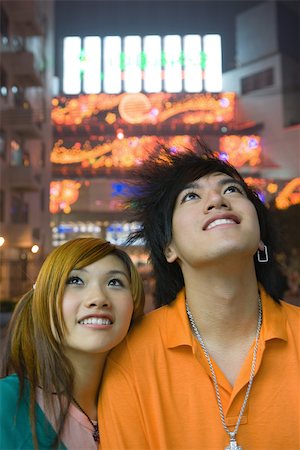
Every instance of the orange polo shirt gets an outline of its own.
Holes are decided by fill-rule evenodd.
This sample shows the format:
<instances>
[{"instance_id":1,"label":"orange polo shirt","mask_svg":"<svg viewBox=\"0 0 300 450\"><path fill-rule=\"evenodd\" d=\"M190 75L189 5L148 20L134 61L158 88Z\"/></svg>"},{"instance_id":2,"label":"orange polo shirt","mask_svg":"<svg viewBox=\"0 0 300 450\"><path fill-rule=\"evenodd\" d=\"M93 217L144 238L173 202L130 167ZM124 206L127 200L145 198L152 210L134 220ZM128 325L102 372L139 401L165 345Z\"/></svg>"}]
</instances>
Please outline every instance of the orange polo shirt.
<instances>
[{"instance_id":1,"label":"orange polo shirt","mask_svg":"<svg viewBox=\"0 0 300 450\"><path fill-rule=\"evenodd\" d=\"M223 450L229 443L229 438L222 425L214 388L209 368L201 347L191 332L185 309L185 298L183 290L172 303L148 314L133 329L126 338L109 356L99 399L99 419L102 450L148 450ZM279 306L262 291L263 321L258 350L255 377L248 401L237 435L237 443L245 450L300 450L300 308L283 302ZM233 388L229 383L217 365L213 362L219 386L220 394L227 425L232 431L236 423L248 383L253 352L252 346Z\"/></svg>"}]
</instances>

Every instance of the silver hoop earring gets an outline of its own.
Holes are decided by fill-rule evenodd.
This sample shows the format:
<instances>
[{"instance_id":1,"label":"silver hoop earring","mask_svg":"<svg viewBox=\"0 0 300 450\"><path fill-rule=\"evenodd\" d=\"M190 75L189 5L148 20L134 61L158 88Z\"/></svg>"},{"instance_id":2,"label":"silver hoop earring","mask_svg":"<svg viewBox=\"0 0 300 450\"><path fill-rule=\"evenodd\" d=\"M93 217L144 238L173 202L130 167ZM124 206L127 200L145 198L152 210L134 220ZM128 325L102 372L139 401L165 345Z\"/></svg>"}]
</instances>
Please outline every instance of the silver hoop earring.
<instances>
[{"instance_id":1,"label":"silver hoop earring","mask_svg":"<svg viewBox=\"0 0 300 450\"><path fill-rule=\"evenodd\" d=\"M269 261L268 252L267 246L265 244L263 250L258 249L257 252L257 256L258 262L263 263L265 263Z\"/></svg>"}]
</instances>

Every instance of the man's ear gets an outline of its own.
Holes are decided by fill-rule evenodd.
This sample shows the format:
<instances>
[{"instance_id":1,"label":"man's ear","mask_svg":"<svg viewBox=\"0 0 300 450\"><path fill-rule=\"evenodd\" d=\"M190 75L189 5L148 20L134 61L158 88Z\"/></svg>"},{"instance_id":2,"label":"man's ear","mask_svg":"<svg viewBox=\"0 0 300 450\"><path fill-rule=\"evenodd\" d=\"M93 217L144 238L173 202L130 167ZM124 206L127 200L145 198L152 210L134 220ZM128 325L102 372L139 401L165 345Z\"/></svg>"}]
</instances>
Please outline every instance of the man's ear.
<instances>
[{"instance_id":1,"label":"man's ear","mask_svg":"<svg viewBox=\"0 0 300 450\"><path fill-rule=\"evenodd\" d=\"M167 246L164 252L167 262L172 263L177 259L177 255L176 252L173 247L172 244L171 244Z\"/></svg>"}]
</instances>

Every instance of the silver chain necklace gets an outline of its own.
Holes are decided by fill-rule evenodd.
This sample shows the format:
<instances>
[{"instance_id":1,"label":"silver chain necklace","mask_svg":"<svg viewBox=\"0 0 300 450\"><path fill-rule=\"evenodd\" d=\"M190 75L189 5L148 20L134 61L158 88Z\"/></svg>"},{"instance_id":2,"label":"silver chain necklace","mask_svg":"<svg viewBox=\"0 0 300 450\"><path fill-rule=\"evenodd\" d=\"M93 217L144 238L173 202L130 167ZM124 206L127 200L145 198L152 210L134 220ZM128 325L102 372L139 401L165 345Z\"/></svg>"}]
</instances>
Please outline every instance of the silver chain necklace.
<instances>
[{"instance_id":1,"label":"silver chain necklace","mask_svg":"<svg viewBox=\"0 0 300 450\"><path fill-rule=\"evenodd\" d=\"M246 392L243 403L241 407L237 421L234 430L230 431L226 424L225 418L220 395L219 388L215 372L207 349L198 329L196 325L192 314L186 300L186 311L192 328L202 348L208 363L211 373L214 385L216 396L222 424L230 439L229 445L225 447L225 450L242 450L242 447L237 444L236 437L241 420L247 403L254 378L256 364L258 345L262 322L262 305L260 297L258 299L258 318L255 341L255 346L253 351L253 355L249 380Z\"/></svg>"}]
</instances>

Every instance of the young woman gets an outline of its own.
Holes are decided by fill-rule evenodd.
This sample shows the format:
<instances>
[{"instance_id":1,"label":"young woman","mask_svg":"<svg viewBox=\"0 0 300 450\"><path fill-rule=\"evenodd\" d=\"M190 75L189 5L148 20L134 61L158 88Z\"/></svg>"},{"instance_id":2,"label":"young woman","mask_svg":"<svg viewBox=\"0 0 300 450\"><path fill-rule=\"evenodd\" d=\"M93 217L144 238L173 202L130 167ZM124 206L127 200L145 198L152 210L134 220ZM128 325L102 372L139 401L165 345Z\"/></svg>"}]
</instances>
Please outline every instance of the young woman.
<instances>
[{"instance_id":1,"label":"young woman","mask_svg":"<svg viewBox=\"0 0 300 450\"><path fill-rule=\"evenodd\" d=\"M109 351L124 338L132 322L143 313L144 293L141 279L134 265L127 254L108 242L98 238L80 238L68 242L52 251L45 260L34 286L18 303L11 320L3 355L2 378L0 382L0 418L1 422L0 449L66 448L79 449L94 449L99 447L101 428L97 423L97 404L99 387L106 357Z\"/></svg>"}]
</instances>

